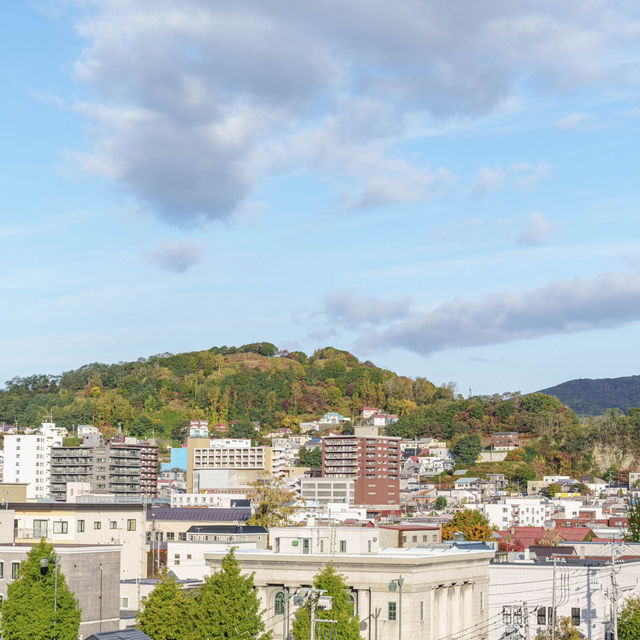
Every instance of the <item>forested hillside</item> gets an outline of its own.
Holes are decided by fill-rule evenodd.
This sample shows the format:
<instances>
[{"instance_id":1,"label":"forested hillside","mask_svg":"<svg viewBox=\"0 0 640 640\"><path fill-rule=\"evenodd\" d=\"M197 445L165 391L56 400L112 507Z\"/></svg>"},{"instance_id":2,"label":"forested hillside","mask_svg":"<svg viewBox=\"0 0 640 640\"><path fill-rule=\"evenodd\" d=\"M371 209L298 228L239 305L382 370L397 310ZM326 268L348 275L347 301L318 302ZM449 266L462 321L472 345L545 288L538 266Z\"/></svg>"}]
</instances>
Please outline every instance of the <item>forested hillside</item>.
<instances>
[{"instance_id":1,"label":"forested hillside","mask_svg":"<svg viewBox=\"0 0 640 640\"><path fill-rule=\"evenodd\" d=\"M95 424L108 436L120 428L130 435L144 437L152 434L178 443L184 440L190 419L208 419L211 425L236 422L235 430L243 430L249 421L261 423L260 438L273 429L288 425L295 431L300 423L334 410L356 419L362 405L372 405L401 417L397 423L387 428L387 434L411 438L431 436L447 439L454 448L462 438L476 438L457 446L471 450L480 443L489 445L493 431L519 431L524 448L511 454L503 465L487 464L476 467L473 472L501 471L520 481L552 472L575 475L631 468L640 455L640 410L631 409L626 416L613 411L601 418L580 423L572 410L553 397L540 393L463 397L455 392L454 384L437 386L425 378L412 379L358 360L350 353L327 347L308 356L301 352L280 351L271 343L257 343L238 347L216 347L202 351L178 354L162 354L118 364L92 364L58 375L38 375L11 379L0 393L0 422L34 427L50 415L55 422L70 429L79 424Z\"/></svg>"},{"instance_id":2,"label":"forested hillside","mask_svg":"<svg viewBox=\"0 0 640 640\"><path fill-rule=\"evenodd\" d=\"M578 414L585 416L602 415L609 409L619 409L626 413L630 408L640 406L640 375L626 377L597 379L576 379L542 390L541 393L552 395L571 408Z\"/></svg>"}]
</instances>

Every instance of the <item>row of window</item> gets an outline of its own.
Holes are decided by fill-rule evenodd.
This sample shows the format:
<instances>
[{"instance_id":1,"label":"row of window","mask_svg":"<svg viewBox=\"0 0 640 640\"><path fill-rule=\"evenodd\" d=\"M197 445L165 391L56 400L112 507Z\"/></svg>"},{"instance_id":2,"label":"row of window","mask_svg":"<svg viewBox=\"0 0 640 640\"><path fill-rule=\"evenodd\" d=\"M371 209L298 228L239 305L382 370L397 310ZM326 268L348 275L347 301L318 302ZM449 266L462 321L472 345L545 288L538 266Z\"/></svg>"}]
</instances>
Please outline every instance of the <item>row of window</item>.
<instances>
[{"instance_id":1,"label":"row of window","mask_svg":"<svg viewBox=\"0 0 640 640\"><path fill-rule=\"evenodd\" d=\"M18 576L18 574L20 563L15 561L11 563L11 578L15 580ZM0 579L4 579L4 562L0 561Z\"/></svg>"},{"instance_id":2,"label":"row of window","mask_svg":"<svg viewBox=\"0 0 640 640\"><path fill-rule=\"evenodd\" d=\"M537 621L538 625L549 625L553 623L553 607L537 607ZM571 614L572 624L575 626L579 626L581 622L581 609L578 607L571 607Z\"/></svg>"},{"instance_id":3,"label":"row of window","mask_svg":"<svg viewBox=\"0 0 640 640\"><path fill-rule=\"evenodd\" d=\"M34 537L40 538L42 537L47 538L49 520L33 520L33 531ZM68 534L68 521L53 521L53 534ZM85 532L85 520L81 519L76 521L76 530L80 533ZM136 531L136 519L127 519L127 531ZM102 521L93 521L93 529L98 530L102 528ZM109 529L118 529L118 521L109 521Z\"/></svg>"}]
</instances>

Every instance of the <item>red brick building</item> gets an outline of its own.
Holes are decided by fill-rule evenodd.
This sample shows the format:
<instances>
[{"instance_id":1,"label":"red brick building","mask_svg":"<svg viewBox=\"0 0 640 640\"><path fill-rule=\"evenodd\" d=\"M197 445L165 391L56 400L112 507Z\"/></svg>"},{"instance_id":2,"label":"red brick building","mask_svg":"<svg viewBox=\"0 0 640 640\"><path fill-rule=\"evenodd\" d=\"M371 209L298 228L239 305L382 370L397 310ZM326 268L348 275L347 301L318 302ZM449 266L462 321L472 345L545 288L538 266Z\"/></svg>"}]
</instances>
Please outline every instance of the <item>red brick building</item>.
<instances>
[{"instance_id":1,"label":"red brick building","mask_svg":"<svg viewBox=\"0 0 640 640\"><path fill-rule=\"evenodd\" d=\"M354 505L398 505L400 501L399 490L400 468L400 437L333 435L323 438L323 462L322 471L323 477L338 478L354 478Z\"/></svg>"}]
</instances>

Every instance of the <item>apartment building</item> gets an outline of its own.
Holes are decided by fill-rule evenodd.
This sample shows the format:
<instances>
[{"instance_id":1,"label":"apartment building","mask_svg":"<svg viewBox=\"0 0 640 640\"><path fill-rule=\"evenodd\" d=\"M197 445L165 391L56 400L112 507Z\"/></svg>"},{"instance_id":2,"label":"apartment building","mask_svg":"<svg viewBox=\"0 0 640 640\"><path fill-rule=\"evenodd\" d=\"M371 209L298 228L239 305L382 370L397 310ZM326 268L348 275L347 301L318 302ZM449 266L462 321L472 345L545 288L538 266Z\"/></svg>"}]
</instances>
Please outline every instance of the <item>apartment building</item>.
<instances>
[{"instance_id":1,"label":"apartment building","mask_svg":"<svg viewBox=\"0 0 640 640\"><path fill-rule=\"evenodd\" d=\"M227 471L242 472L248 483L265 475L271 475L273 470L273 458L271 448L262 446L252 446L250 439L225 439L187 438L187 493L194 493L194 474L203 471ZM200 490L206 487L201 486Z\"/></svg>"},{"instance_id":2,"label":"apartment building","mask_svg":"<svg viewBox=\"0 0 640 640\"><path fill-rule=\"evenodd\" d=\"M55 427L55 423L45 422L34 434L13 434L4 436L4 459L3 480L8 483L27 483L27 499L48 498L50 494L50 466L51 448L55 446L61 446L63 439L67 434L66 429Z\"/></svg>"},{"instance_id":3,"label":"apartment building","mask_svg":"<svg viewBox=\"0 0 640 640\"><path fill-rule=\"evenodd\" d=\"M51 481L51 497L59 501L65 501L67 497L67 483L88 483L92 494L111 494L117 496L139 497L142 493L141 486L141 448L133 445L101 445L93 447L53 447L51 451L50 473Z\"/></svg>"},{"instance_id":4,"label":"apartment building","mask_svg":"<svg viewBox=\"0 0 640 640\"><path fill-rule=\"evenodd\" d=\"M323 457L322 476L326 478L350 478L354 480L354 504L363 505L394 506L399 504L400 455L399 438L368 435L364 436L354 435L332 435L323 439Z\"/></svg>"},{"instance_id":5,"label":"apartment building","mask_svg":"<svg viewBox=\"0 0 640 640\"><path fill-rule=\"evenodd\" d=\"M110 444L113 449L129 450L135 449L139 450L140 468L139 495L153 499L157 497L158 487L159 461L158 450L157 446L147 442L125 443L120 443L112 441Z\"/></svg>"},{"instance_id":6,"label":"apartment building","mask_svg":"<svg viewBox=\"0 0 640 640\"><path fill-rule=\"evenodd\" d=\"M545 498L519 497L506 497L497 503L485 503L481 505L481 509L491 525L502 531L512 526L533 526L542 527L552 516L552 506Z\"/></svg>"}]
</instances>

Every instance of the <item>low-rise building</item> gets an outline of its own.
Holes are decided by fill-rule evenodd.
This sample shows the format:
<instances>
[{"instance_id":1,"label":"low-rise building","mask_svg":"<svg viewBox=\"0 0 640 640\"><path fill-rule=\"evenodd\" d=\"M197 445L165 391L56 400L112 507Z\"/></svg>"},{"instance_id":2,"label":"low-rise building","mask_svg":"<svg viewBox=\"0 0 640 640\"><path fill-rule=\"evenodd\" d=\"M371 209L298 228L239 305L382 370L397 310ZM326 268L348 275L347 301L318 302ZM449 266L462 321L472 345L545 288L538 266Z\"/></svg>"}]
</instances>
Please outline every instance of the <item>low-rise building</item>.
<instances>
[{"instance_id":1,"label":"low-rise building","mask_svg":"<svg viewBox=\"0 0 640 640\"><path fill-rule=\"evenodd\" d=\"M516 432L500 432L492 434L493 447L496 451L517 449L520 445L519 440L519 434Z\"/></svg>"},{"instance_id":2,"label":"low-rise building","mask_svg":"<svg viewBox=\"0 0 640 640\"><path fill-rule=\"evenodd\" d=\"M296 488L302 499L306 502L321 506L331 503L337 503L342 502L350 505L354 505L354 486L355 480L350 478L334 478L328 477L312 478L302 477L298 480Z\"/></svg>"},{"instance_id":3,"label":"low-rise building","mask_svg":"<svg viewBox=\"0 0 640 640\"><path fill-rule=\"evenodd\" d=\"M483 503L479 508L488 519L491 525L500 530L506 529L512 526L542 526L551 519L551 505L546 499L526 497L503 497L498 503Z\"/></svg>"}]
</instances>

